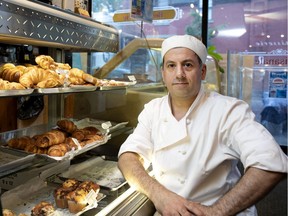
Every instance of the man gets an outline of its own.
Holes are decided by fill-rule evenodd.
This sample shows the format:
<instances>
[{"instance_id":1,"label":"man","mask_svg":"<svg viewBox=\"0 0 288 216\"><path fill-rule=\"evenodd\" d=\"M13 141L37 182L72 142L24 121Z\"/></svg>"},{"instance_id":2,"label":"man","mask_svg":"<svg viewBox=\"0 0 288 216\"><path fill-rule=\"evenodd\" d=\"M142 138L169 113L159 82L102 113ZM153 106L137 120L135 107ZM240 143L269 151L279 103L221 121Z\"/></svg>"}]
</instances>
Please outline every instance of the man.
<instances>
[{"instance_id":1,"label":"man","mask_svg":"<svg viewBox=\"0 0 288 216\"><path fill-rule=\"evenodd\" d=\"M201 41L191 36L184 35L171 37L163 41L161 54L163 62L162 71L163 80L169 92L167 96L155 99L148 103L138 118L139 122L132 135L130 135L121 147L119 153L119 167L128 182L138 190L146 195L154 204L158 213L164 216L171 215L223 216L230 215L253 216L257 214L254 204L266 195L287 173L287 157L273 138L262 125L254 121L254 115L245 102L213 92L205 92L200 82L205 79L206 71L205 63L207 55L206 47ZM143 166L144 162L152 162L154 176L148 175ZM246 171L242 178L237 168L237 164L240 159Z\"/></svg>"}]
</instances>

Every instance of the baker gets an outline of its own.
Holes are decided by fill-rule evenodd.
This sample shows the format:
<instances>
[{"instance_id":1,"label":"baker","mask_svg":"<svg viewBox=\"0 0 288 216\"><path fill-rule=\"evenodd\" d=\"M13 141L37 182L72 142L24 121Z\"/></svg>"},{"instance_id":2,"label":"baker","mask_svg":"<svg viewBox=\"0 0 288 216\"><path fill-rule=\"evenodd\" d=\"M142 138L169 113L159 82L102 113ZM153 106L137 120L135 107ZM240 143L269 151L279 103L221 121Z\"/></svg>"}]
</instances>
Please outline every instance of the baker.
<instances>
[{"instance_id":1,"label":"baker","mask_svg":"<svg viewBox=\"0 0 288 216\"><path fill-rule=\"evenodd\" d=\"M146 104L138 119L138 124L134 131L121 146L119 153L119 167L129 184L147 196L154 204L158 214L165 216L170 215L224 216L228 215L255 216L257 212L254 204L264 197L274 186L286 176L288 159L272 136L262 125L255 121L254 116L247 103L240 100L213 92L205 91L201 83L205 78L207 53L205 45L199 40L192 36L186 35L168 37L163 41L161 54L163 62L161 69L163 80L168 90L168 95L154 99ZM237 166L239 160L243 165L245 175L241 176ZM150 176L145 169L151 162L154 176Z\"/></svg>"}]
</instances>

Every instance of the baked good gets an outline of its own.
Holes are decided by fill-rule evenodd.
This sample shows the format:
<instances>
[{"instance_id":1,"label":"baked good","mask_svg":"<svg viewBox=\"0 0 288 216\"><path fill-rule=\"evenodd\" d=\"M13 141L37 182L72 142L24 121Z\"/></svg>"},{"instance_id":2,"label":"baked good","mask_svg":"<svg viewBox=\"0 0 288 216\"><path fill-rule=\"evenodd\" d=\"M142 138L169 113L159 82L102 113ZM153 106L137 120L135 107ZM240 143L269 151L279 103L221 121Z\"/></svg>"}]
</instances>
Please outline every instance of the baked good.
<instances>
[{"instance_id":1,"label":"baked good","mask_svg":"<svg viewBox=\"0 0 288 216\"><path fill-rule=\"evenodd\" d=\"M6 63L8 64L4 64L3 67L0 77L5 80L12 82L19 82L19 80L20 76L24 74L26 67L24 66L18 65L20 66L16 66L10 63Z\"/></svg>"},{"instance_id":2,"label":"baked good","mask_svg":"<svg viewBox=\"0 0 288 216\"><path fill-rule=\"evenodd\" d=\"M86 135L84 139L80 142L80 144L82 147L89 144L93 142L102 140L104 138L100 135L96 134L90 134Z\"/></svg>"},{"instance_id":3,"label":"baked good","mask_svg":"<svg viewBox=\"0 0 288 216\"><path fill-rule=\"evenodd\" d=\"M64 142L67 136L67 133L60 130L54 129L56 130L52 130L40 136L38 136L35 142L35 145L42 148L46 148L49 147L53 145L59 144Z\"/></svg>"},{"instance_id":4,"label":"baked good","mask_svg":"<svg viewBox=\"0 0 288 216\"><path fill-rule=\"evenodd\" d=\"M78 180L74 179L67 179L67 180L63 182L61 187L55 189L54 191L54 195L56 206L60 208L68 208L68 204L67 195L72 191L76 189L80 183Z\"/></svg>"},{"instance_id":5,"label":"baked good","mask_svg":"<svg viewBox=\"0 0 288 216\"><path fill-rule=\"evenodd\" d=\"M83 140L84 139L86 134L85 135L85 130L81 129L78 129L74 131L71 136L74 138L76 138L79 142Z\"/></svg>"},{"instance_id":6,"label":"baked good","mask_svg":"<svg viewBox=\"0 0 288 216\"><path fill-rule=\"evenodd\" d=\"M90 181L86 180L88 181L84 181L77 187L85 190L86 190L88 194L92 189L96 194L98 194L100 190L100 186L96 183L92 181Z\"/></svg>"},{"instance_id":7,"label":"baked good","mask_svg":"<svg viewBox=\"0 0 288 216\"><path fill-rule=\"evenodd\" d=\"M86 126L88 127L85 127L82 129L86 131L86 134L93 135L97 134L101 134L100 130L95 127L91 126Z\"/></svg>"},{"instance_id":8,"label":"baked good","mask_svg":"<svg viewBox=\"0 0 288 216\"><path fill-rule=\"evenodd\" d=\"M86 83L86 82L90 83L94 85L98 82L98 79L87 73L86 73L80 69L76 68L71 68L69 72L69 78L68 78L70 83L76 85L81 85Z\"/></svg>"},{"instance_id":9,"label":"baked good","mask_svg":"<svg viewBox=\"0 0 288 216\"><path fill-rule=\"evenodd\" d=\"M26 72L19 78L19 82L24 86L27 88L34 88L36 85L36 87L45 88L49 88L59 86L61 86L63 83L59 76L56 72L49 70L45 70L45 69L33 66L32 67L28 67L26 68Z\"/></svg>"},{"instance_id":10,"label":"baked good","mask_svg":"<svg viewBox=\"0 0 288 216\"><path fill-rule=\"evenodd\" d=\"M41 67L44 69L49 69L53 70L57 69L58 66L57 65L54 60L51 56L44 55L40 55L35 58L35 62Z\"/></svg>"},{"instance_id":11,"label":"baked good","mask_svg":"<svg viewBox=\"0 0 288 216\"><path fill-rule=\"evenodd\" d=\"M16 215L12 210L8 209L3 209L2 212L3 216L16 216Z\"/></svg>"},{"instance_id":12,"label":"baked good","mask_svg":"<svg viewBox=\"0 0 288 216\"><path fill-rule=\"evenodd\" d=\"M50 216L54 214L55 210L54 206L50 203L45 201L43 201L39 203L32 208L31 212L31 216Z\"/></svg>"},{"instance_id":13,"label":"baked good","mask_svg":"<svg viewBox=\"0 0 288 216\"><path fill-rule=\"evenodd\" d=\"M61 188L56 188L54 191L54 196L56 207L61 208L68 208L68 205L67 194L72 191L71 190L63 188L64 187L59 187Z\"/></svg>"},{"instance_id":14,"label":"baked good","mask_svg":"<svg viewBox=\"0 0 288 216\"><path fill-rule=\"evenodd\" d=\"M68 208L71 213L77 213L81 211L81 210L87 206L87 202L86 197L88 193L87 192L87 191L81 188L77 188L76 190L70 192L67 196Z\"/></svg>"},{"instance_id":15,"label":"baked good","mask_svg":"<svg viewBox=\"0 0 288 216\"><path fill-rule=\"evenodd\" d=\"M65 189L71 190L71 191L76 189L79 185L81 183L77 180L72 178L73 179L68 179L62 183L62 187Z\"/></svg>"},{"instance_id":16,"label":"baked good","mask_svg":"<svg viewBox=\"0 0 288 216\"><path fill-rule=\"evenodd\" d=\"M68 137L65 139L65 143L68 144L71 149L78 149L78 146L75 142L73 138L74 137Z\"/></svg>"},{"instance_id":17,"label":"baked good","mask_svg":"<svg viewBox=\"0 0 288 216\"><path fill-rule=\"evenodd\" d=\"M77 127L74 123L73 121L66 119L61 120L57 121L57 126L62 130L72 134L77 128Z\"/></svg>"},{"instance_id":18,"label":"baked good","mask_svg":"<svg viewBox=\"0 0 288 216\"><path fill-rule=\"evenodd\" d=\"M0 78L0 89L3 90L18 90L27 89L21 84L16 82L12 82L5 80L4 80Z\"/></svg>"},{"instance_id":19,"label":"baked good","mask_svg":"<svg viewBox=\"0 0 288 216\"><path fill-rule=\"evenodd\" d=\"M66 70L70 70L71 68L71 66L69 64L65 63L61 63L55 62L57 66L57 69Z\"/></svg>"},{"instance_id":20,"label":"baked good","mask_svg":"<svg viewBox=\"0 0 288 216\"><path fill-rule=\"evenodd\" d=\"M34 139L30 138L32 137L26 136L24 136L22 137L9 139L7 143L9 147L17 149L23 150L27 147L26 146L30 145L34 145Z\"/></svg>"},{"instance_id":21,"label":"baked good","mask_svg":"<svg viewBox=\"0 0 288 216\"><path fill-rule=\"evenodd\" d=\"M82 210L88 205L87 196L92 189L95 193L95 199L100 190L100 186L96 183L92 181L82 181L76 189L67 194L68 206L69 211L72 213L76 213Z\"/></svg>"},{"instance_id":22,"label":"baked good","mask_svg":"<svg viewBox=\"0 0 288 216\"><path fill-rule=\"evenodd\" d=\"M53 145L48 148L47 153L49 156L60 157L64 156L67 152L71 150L71 149L69 145L65 143L63 143L59 144Z\"/></svg>"}]
</instances>

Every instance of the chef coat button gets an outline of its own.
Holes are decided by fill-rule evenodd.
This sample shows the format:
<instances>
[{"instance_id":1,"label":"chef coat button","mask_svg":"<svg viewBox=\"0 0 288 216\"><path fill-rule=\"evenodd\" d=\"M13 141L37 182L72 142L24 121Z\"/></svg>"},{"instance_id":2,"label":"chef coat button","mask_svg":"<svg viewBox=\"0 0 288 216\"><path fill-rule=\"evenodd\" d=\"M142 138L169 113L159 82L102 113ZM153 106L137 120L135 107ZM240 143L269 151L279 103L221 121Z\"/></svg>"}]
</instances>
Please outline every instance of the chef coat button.
<instances>
[{"instance_id":1,"label":"chef coat button","mask_svg":"<svg viewBox=\"0 0 288 216\"><path fill-rule=\"evenodd\" d=\"M186 151L182 151L182 155L185 155L187 152Z\"/></svg>"},{"instance_id":2,"label":"chef coat button","mask_svg":"<svg viewBox=\"0 0 288 216\"><path fill-rule=\"evenodd\" d=\"M164 173L162 170L159 175L162 176Z\"/></svg>"},{"instance_id":3,"label":"chef coat button","mask_svg":"<svg viewBox=\"0 0 288 216\"><path fill-rule=\"evenodd\" d=\"M188 118L186 121L187 124L190 124L191 122L190 118L189 120Z\"/></svg>"},{"instance_id":4,"label":"chef coat button","mask_svg":"<svg viewBox=\"0 0 288 216\"><path fill-rule=\"evenodd\" d=\"M185 180L183 179L179 179L177 180L181 183L179 184L184 184L185 182Z\"/></svg>"}]
</instances>

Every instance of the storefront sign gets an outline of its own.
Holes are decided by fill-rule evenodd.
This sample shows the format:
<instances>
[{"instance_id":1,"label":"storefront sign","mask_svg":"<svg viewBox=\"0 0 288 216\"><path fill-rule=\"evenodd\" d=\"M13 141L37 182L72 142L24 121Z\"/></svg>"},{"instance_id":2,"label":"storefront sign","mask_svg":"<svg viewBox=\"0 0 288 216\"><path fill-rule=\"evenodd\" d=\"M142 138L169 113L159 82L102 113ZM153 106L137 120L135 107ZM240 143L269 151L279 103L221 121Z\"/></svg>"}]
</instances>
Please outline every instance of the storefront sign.
<instances>
[{"instance_id":1,"label":"storefront sign","mask_svg":"<svg viewBox=\"0 0 288 216\"><path fill-rule=\"evenodd\" d=\"M175 19L176 15L176 11L175 8L170 8L168 9L155 9L153 12L153 20L170 20ZM120 13L115 13L113 17L113 21L116 22L124 22L132 21L136 20L132 18L130 13L126 12L118 12Z\"/></svg>"},{"instance_id":2,"label":"storefront sign","mask_svg":"<svg viewBox=\"0 0 288 216\"><path fill-rule=\"evenodd\" d=\"M260 53L255 55L255 65L260 66L266 65L273 66L284 66L288 65L288 57L287 59L288 51L286 50L281 49L277 49L267 53Z\"/></svg>"},{"instance_id":3,"label":"storefront sign","mask_svg":"<svg viewBox=\"0 0 288 216\"><path fill-rule=\"evenodd\" d=\"M131 15L131 17L137 20L146 21L144 22L149 22L151 23L153 19L153 0L132 0Z\"/></svg>"},{"instance_id":4,"label":"storefront sign","mask_svg":"<svg viewBox=\"0 0 288 216\"><path fill-rule=\"evenodd\" d=\"M285 71L278 71L274 72L270 72L269 77L269 97L272 98L287 98L287 72Z\"/></svg>"}]
</instances>

